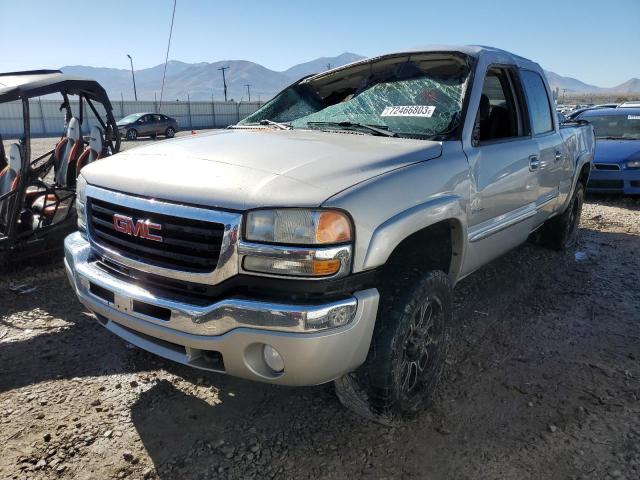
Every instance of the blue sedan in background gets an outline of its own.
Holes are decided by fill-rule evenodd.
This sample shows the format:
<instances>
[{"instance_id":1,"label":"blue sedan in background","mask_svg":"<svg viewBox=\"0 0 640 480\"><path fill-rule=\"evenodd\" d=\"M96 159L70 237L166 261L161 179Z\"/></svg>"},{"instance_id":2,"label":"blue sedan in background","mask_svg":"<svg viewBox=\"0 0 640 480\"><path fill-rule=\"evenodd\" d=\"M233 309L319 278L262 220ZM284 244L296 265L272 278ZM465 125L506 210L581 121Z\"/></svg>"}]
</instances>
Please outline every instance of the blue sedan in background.
<instances>
[{"instance_id":1,"label":"blue sedan in background","mask_svg":"<svg viewBox=\"0 0 640 480\"><path fill-rule=\"evenodd\" d=\"M596 192L640 195L640 108L605 108L607 109L586 110L577 117L578 120L585 120L593 125L596 137L596 143L592 169L586 191Z\"/></svg>"}]
</instances>

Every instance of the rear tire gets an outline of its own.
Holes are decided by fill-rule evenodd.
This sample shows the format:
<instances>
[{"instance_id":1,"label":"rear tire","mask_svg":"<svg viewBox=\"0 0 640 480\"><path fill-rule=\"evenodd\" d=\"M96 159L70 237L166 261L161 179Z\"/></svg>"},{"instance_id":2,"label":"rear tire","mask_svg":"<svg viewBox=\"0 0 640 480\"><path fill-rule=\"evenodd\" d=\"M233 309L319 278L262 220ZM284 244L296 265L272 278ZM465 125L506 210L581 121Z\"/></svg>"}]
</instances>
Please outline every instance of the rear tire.
<instances>
[{"instance_id":1,"label":"rear tire","mask_svg":"<svg viewBox=\"0 0 640 480\"><path fill-rule=\"evenodd\" d=\"M336 393L342 404L356 413L379 423L389 425L414 416L426 407L442 373L450 341L449 329L452 321L452 287L446 274L441 271L431 271L410 285L396 284L395 288L382 295L376 328L367 360L356 371L335 380Z\"/></svg>"},{"instance_id":2,"label":"rear tire","mask_svg":"<svg viewBox=\"0 0 640 480\"><path fill-rule=\"evenodd\" d=\"M138 132L134 129L129 129L126 134L126 136L127 140L132 141L138 140L137 139L138 135Z\"/></svg>"},{"instance_id":3,"label":"rear tire","mask_svg":"<svg viewBox=\"0 0 640 480\"><path fill-rule=\"evenodd\" d=\"M175 129L172 127L168 127L165 132L166 139L167 138L173 138L175 135Z\"/></svg>"},{"instance_id":4,"label":"rear tire","mask_svg":"<svg viewBox=\"0 0 640 480\"><path fill-rule=\"evenodd\" d=\"M542 226L535 235L537 243L559 251L569 248L575 245L577 238L577 234L584 198L584 185L580 182L578 182L570 202L564 213L548 220Z\"/></svg>"}]
</instances>

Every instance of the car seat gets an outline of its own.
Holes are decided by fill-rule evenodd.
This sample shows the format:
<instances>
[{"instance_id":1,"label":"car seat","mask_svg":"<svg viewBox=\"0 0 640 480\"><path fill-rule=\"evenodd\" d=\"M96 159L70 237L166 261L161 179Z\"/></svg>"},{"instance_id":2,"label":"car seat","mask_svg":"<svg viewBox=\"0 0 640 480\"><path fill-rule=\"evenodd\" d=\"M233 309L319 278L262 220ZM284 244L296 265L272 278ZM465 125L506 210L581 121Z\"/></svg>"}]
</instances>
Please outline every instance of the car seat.
<instances>
[{"instance_id":1,"label":"car seat","mask_svg":"<svg viewBox=\"0 0 640 480\"><path fill-rule=\"evenodd\" d=\"M69 122L65 135L58 143L55 148L54 155L55 177L56 182L62 186L66 186L75 184L75 179L76 163L81 151L82 147L80 123L76 117L72 117Z\"/></svg>"},{"instance_id":2,"label":"car seat","mask_svg":"<svg viewBox=\"0 0 640 480\"><path fill-rule=\"evenodd\" d=\"M78 158L76 171L78 175L83 167L103 157L103 136L102 131L99 127L95 126L91 130L89 144Z\"/></svg>"}]
</instances>

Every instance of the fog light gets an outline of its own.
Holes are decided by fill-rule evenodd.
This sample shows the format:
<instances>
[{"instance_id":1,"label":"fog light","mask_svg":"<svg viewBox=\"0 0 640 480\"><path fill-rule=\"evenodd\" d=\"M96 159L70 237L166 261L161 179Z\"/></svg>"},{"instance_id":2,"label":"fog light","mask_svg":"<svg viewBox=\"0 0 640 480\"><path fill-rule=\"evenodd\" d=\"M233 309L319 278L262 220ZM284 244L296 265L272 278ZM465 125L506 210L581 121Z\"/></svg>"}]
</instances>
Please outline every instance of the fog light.
<instances>
[{"instance_id":1,"label":"fog light","mask_svg":"<svg viewBox=\"0 0 640 480\"><path fill-rule=\"evenodd\" d=\"M264 345L263 350L263 357L265 362L272 371L279 373L284 370L284 362L281 356L277 350L273 347L269 345Z\"/></svg>"}]
</instances>

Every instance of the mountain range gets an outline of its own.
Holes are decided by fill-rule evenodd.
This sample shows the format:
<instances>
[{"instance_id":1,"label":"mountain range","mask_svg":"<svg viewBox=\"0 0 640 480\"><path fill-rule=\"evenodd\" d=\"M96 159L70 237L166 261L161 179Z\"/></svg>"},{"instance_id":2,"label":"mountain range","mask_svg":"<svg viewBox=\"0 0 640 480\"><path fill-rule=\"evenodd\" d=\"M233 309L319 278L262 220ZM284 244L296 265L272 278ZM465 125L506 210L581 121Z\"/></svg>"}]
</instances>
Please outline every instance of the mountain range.
<instances>
[{"instance_id":1,"label":"mountain range","mask_svg":"<svg viewBox=\"0 0 640 480\"><path fill-rule=\"evenodd\" d=\"M248 101L250 92L251 100L265 101L294 81L306 75L319 72L331 67L341 66L366 57L353 53L346 52L334 57L323 57L293 66L285 71L275 71L253 62L245 60L229 60L213 62L187 63L175 60L168 61L163 98L167 100L186 100L187 96L194 100L222 100L224 96L221 67L229 67L224 71L228 89L227 95L230 100ZM102 84L112 99L133 99L134 95L130 70L76 65L60 68L65 73L94 78ZM545 71L552 89L558 88L561 93L613 93L640 94L640 79L633 78L619 85L609 88L590 85L574 78L562 76L550 71ZM159 99L164 63L153 67L134 71L138 100L153 100L156 95Z\"/></svg>"}]
</instances>

